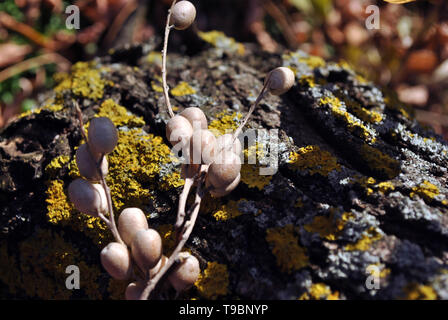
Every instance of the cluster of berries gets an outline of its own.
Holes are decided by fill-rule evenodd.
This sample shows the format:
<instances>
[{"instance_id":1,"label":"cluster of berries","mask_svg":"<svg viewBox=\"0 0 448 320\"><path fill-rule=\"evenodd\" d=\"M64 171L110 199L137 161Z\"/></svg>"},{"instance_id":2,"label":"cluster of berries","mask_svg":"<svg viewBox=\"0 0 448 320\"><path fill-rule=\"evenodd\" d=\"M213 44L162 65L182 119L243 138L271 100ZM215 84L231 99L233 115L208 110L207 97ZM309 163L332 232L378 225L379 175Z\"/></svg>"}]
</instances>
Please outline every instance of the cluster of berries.
<instances>
[{"instance_id":1,"label":"cluster of berries","mask_svg":"<svg viewBox=\"0 0 448 320\"><path fill-rule=\"evenodd\" d=\"M162 254L162 241L158 232L148 227L147 219L143 211L137 208L126 208L119 214L116 241L109 243L101 252L101 263L110 276L118 280L128 280L135 277L134 267L139 267L138 272L143 275L142 279L151 279L161 270L168 258ZM85 178L78 178L69 185L68 191L70 200L79 211L95 217L101 217L111 229L116 229L111 214L109 219L105 216L110 213L106 190L100 182L108 172L108 163L105 155L113 151L117 144L118 136L115 125L106 117L93 118L90 123L87 142L79 147L76 153L76 161L80 174ZM177 292L185 290L192 286L199 276L200 270L198 260L187 252L182 252L179 256L179 264L171 272L168 279ZM146 284L143 280L129 283L125 295L127 299L139 299Z\"/></svg>"}]
</instances>

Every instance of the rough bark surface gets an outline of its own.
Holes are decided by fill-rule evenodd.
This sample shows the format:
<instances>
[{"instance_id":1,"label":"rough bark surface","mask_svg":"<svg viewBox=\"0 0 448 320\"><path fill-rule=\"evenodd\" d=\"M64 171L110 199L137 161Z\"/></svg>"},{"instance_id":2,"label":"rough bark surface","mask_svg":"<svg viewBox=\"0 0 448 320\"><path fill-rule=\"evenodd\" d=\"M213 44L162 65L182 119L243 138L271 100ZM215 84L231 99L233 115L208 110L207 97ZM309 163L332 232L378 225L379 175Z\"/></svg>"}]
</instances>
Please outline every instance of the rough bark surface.
<instances>
[{"instance_id":1,"label":"rough bark surface","mask_svg":"<svg viewBox=\"0 0 448 320\"><path fill-rule=\"evenodd\" d=\"M284 64L295 69L297 82L290 92L281 97L267 96L248 123L251 128L278 129L279 170L272 176L259 176L258 169L264 165L263 160L243 167L241 184L229 196L220 199L206 198L195 228L187 246L201 261L202 278L183 298L228 299L351 299L448 298L448 234L447 143L413 119L412 110L400 104L394 97L365 80L343 64L331 64L299 52L278 56L247 49L244 55L239 44L219 38L215 45L193 56L169 55L168 78L174 104L179 110L196 105L204 110L212 127L222 130L235 127L261 89L266 71ZM2 298L122 298L127 283L111 280L99 263L99 252L112 237L100 222L75 211L65 198L68 185L77 174L74 153L82 141L71 100L76 99L82 107L86 123L97 114L110 116L121 132L118 150L109 156L110 172L108 179L117 211L128 206L138 206L147 213L150 225L163 235L166 254L172 247L172 228L182 183L179 178L180 164L169 159L164 131L167 114L161 93L159 55L150 52L153 48L139 46L116 51L88 65L77 64L70 75L62 76L60 85L49 95L44 107L13 121L0 134L0 290ZM66 267L73 264L80 268L81 290L66 290ZM270 138L260 133L258 147L247 150L260 154Z\"/></svg>"}]
</instances>

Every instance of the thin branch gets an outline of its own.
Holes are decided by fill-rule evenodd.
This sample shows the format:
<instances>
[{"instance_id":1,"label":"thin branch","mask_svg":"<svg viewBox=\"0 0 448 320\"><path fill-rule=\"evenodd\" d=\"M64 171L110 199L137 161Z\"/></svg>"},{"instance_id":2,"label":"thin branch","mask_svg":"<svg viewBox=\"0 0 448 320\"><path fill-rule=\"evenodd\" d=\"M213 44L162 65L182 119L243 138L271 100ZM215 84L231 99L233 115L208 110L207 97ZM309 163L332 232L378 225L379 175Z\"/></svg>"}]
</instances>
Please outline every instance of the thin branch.
<instances>
[{"instance_id":1,"label":"thin branch","mask_svg":"<svg viewBox=\"0 0 448 320\"><path fill-rule=\"evenodd\" d=\"M185 216L185 208L187 200L191 187L193 186L194 180L192 177L186 176L185 181L185 183L182 192L179 197L179 203L177 217L175 225L176 230L179 230L180 228L183 224Z\"/></svg>"},{"instance_id":2,"label":"thin branch","mask_svg":"<svg viewBox=\"0 0 448 320\"><path fill-rule=\"evenodd\" d=\"M264 84L262 89L255 102L250 108L244 119L240 125L234 133L233 137L233 141L235 141L240 133L242 129L246 124L249 118L253 112L260 102L267 92L266 90L270 83L270 74L269 74L267 79Z\"/></svg>"},{"instance_id":3,"label":"thin branch","mask_svg":"<svg viewBox=\"0 0 448 320\"><path fill-rule=\"evenodd\" d=\"M169 97L169 88L167 84L166 77L166 70L167 50L168 40L170 31L172 27L169 23L171 18L172 10L176 2L176 0L174 0L168 13L165 30L164 43L162 53L162 84L165 101L170 117L174 117L174 112L173 112Z\"/></svg>"},{"instance_id":4,"label":"thin branch","mask_svg":"<svg viewBox=\"0 0 448 320\"><path fill-rule=\"evenodd\" d=\"M201 165L198 186L196 191L195 202L189 212L191 213L190 218L185 225L185 231L183 234L181 239L174 250L167 262L161 270L151 279L147 282L147 286L143 291L140 297L140 300L146 300L149 296L159 281L165 274L170 268L173 265L188 239L194 227L199 211L201 201L204 195L202 188L202 184L205 176L208 170L209 165Z\"/></svg>"},{"instance_id":5,"label":"thin branch","mask_svg":"<svg viewBox=\"0 0 448 320\"><path fill-rule=\"evenodd\" d=\"M104 215L100 214L100 218L104 221L111 231L116 241L124 245L124 243L120 236L115 222L110 190L106 183L104 175L101 169L101 164L103 160L105 155L101 154L99 161L96 164L96 170L100 177L100 181L106 195L107 203L109 214L109 220ZM77 101L73 101L75 106L80 126L81 133L86 143L89 154L94 159L93 153L90 145L88 139L87 135L84 129L84 125L82 116L82 112Z\"/></svg>"},{"instance_id":6,"label":"thin branch","mask_svg":"<svg viewBox=\"0 0 448 320\"><path fill-rule=\"evenodd\" d=\"M60 55L56 53L47 53L36 57L28 59L24 61L20 62L5 69L0 72L0 83L11 77L17 74L21 73L30 69L42 66L42 65L59 63L57 64L65 66L70 66L71 64L70 62Z\"/></svg>"}]
</instances>

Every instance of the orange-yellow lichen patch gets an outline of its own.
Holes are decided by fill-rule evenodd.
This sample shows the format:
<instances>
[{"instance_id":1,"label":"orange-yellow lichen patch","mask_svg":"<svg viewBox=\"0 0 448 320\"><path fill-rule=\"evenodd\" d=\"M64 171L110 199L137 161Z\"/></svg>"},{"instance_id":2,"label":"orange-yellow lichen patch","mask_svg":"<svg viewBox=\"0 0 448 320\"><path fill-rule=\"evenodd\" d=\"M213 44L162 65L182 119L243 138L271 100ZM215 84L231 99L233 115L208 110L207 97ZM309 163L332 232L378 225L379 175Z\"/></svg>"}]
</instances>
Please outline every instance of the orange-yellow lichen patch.
<instances>
[{"instance_id":1,"label":"orange-yellow lichen patch","mask_svg":"<svg viewBox=\"0 0 448 320\"><path fill-rule=\"evenodd\" d=\"M174 96L180 96L191 95L196 93L196 90L190 86L187 82L181 81L177 86L170 90L170 93Z\"/></svg>"},{"instance_id":2,"label":"orange-yellow lichen patch","mask_svg":"<svg viewBox=\"0 0 448 320\"><path fill-rule=\"evenodd\" d=\"M404 293L404 297L403 298L407 300L436 300L437 298L437 294L435 290L430 286L428 285L424 285L416 283L411 283L409 284L403 288Z\"/></svg>"},{"instance_id":3,"label":"orange-yellow lichen patch","mask_svg":"<svg viewBox=\"0 0 448 320\"><path fill-rule=\"evenodd\" d=\"M331 97L325 97L320 99L319 104L322 106L328 105L335 116L336 117L344 122L347 126L348 130L364 140L365 141L372 144L377 140L372 130L370 130L365 126L361 120L356 118L344 108L340 100L337 97L333 96Z\"/></svg>"},{"instance_id":4,"label":"orange-yellow lichen patch","mask_svg":"<svg viewBox=\"0 0 448 320\"><path fill-rule=\"evenodd\" d=\"M68 276L65 269L70 265L74 265L79 268L80 278L80 286L90 299L101 299L99 288L99 280L101 272L98 266L91 266L86 264L78 249L71 244L65 241L62 236L47 230L40 230L32 237L20 243L19 248L19 266L21 277L16 280L24 290L27 296L45 299L67 299L71 297L73 291L66 288L65 282Z\"/></svg>"},{"instance_id":5,"label":"orange-yellow lichen patch","mask_svg":"<svg viewBox=\"0 0 448 320\"><path fill-rule=\"evenodd\" d=\"M237 129L239 125L239 121L242 117L242 114L237 112L229 113L228 111L224 111L219 113L215 116L215 120L212 120L207 128L212 131L215 136L219 136L228 133L232 133Z\"/></svg>"},{"instance_id":6,"label":"orange-yellow lichen patch","mask_svg":"<svg viewBox=\"0 0 448 320\"><path fill-rule=\"evenodd\" d=\"M365 144L361 147L360 154L362 158L370 169L390 179L391 179L398 175L400 169L400 165L399 161L386 154L382 152L378 149L374 147Z\"/></svg>"},{"instance_id":7,"label":"orange-yellow lichen patch","mask_svg":"<svg viewBox=\"0 0 448 320\"><path fill-rule=\"evenodd\" d=\"M242 201L246 201L246 199L241 199L237 201L231 200L227 203L228 204L222 205L220 209L213 213L213 217L218 221L223 221L240 216L243 213L239 210L238 206Z\"/></svg>"},{"instance_id":8,"label":"orange-yellow lichen patch","mask_svg":"<svg viewBox=\"0 0 448 320\"><path fill-rule=\"evenodd\" d=\"M235 53L243 55L245 51L245 48L243 44L236 42L234 38L228 37L221 31L211 30L213 31L203 32L199 31L198 36L203 40L211 44L215 47L223 50L230 53Z\"/></svg>"},{"instance_id":9,"label":"orange-yellow lichen patch","mask_svg":"<svg viewBox=\"0 0 448 320\"><path fill-rule=\"evenodd\" d=\"M111 99L107 99L102 103L98 112L95 117L106 117L110 119L116 126L141 127L145 125L145 123L142 117L138 117L128 112L126 108L116 103Z\"/></svg>"},{"instance_id":10,"label":"orange-yellow lichen patch","mask_svg":"<svg viewBox=\"0 0 448 320\"><path fill-rule=\"evenodd\" d=\"M395 187L392 182L388 181L384 181L384 182L379 183L376 185L375 185L381 193L385 194L387 193L395 190Z\"/></svg>"},{"instance_id":11,"label":"orange-yellow lichen patch","mask_svg":"<svg viewBox=\"0 0 448 320\"><path fill-rule=\"evenodd\" d=\"M318 216L314 217L311 223L304 226L305 230L309 232L314 232L318 233L321 237L331 241L333 241L337 239L344 227L347 221L354 217L352 213L348 212L343 212L341 219L336 219L334 212L333 210L328 217L322 216Z\"/></svg>"},{"instance_id":12,"label":"orange-yellow lichen patch","mask_svg":"<svg viewBox=\"0 0 448 320\"><path fill-rule=\"evenodd\" d=\"M100 244L106 240L110 240L111 237L107 228L100 218L93 217L83 214L77 212L69 200L64 189L64 182L61 180L52 180L48 182L47 192L46 190L47 215L48 221L53 224L57 224L63 226L70 226L72 229L83 232L95 242L95 243Z\"/></svg>"},{"instance_id":13,"label":"orange-yellow lichen patch","mask_svg":"<svg viewBox=\"0 0 448 320\"><path fill-rule=\"evenodd\" d=\"M331 291L330 287L323 283L315 283L314 285L313 283L309 289L309 292L302 294L299 298L299 300L339 300L339 292L336 291L334 292Z\"/></svg>"},{"instance_id":14,"label":"orange-yellow lichen patch","mask_svg":"<svg viewBox=\"0 0 448 320\"><path fill-rule=\"evenodd\" d=\"M308 265L308 258L305 249L299 245L298 239L294 233L294 227L290 224L284 227L272 228L267 230L266 240L272 247L272 252L276 258L277 264L283 272L291 273L292 272L300 269Z\"/></svg>"},{"instance_id":15,"label":"orange-yellow lichen patch","mask_svg":"<svg viewBox=\"0 0 448 320\"><path fill-rule=\"evenodd\" d=\"M421 196L425 201L430 202L440 193L439 189L433 184L425 180L425 181L418 186L412 188L412 192L410 193L410 197L413 198L417 195Z\"/></svg>"},{"instance_id":16,"label":"orange-yellow lichen patch","mask_svg":"<svg viewBox=\"0 0 448 320\"><path fill-rule=\"evenodd\" d=\"M226 265L215 262L208 262L207 267L200 275L195 285L200 295L207 299L216 300L219 296L223 296L228 293L229 277Z\"/></svg>"},{"instance_id":17,"label":"orange-yellow lichen patch","mask_svg":"<svg viewBox=\"0 0 448 320\"><path fill-rule=\"evenodd\" d=\"M61 155L53 159L45 168L45 173L49 175L50 177L54 177L60 169L64 167L70 161L70 157L65 155Z\"/></svg>"},{"instance_id":18,"label":"orange-yellow lichen patch","mask_svg":"<svg viewBox=\"0 0 448 320\"><path fill-rule=\"evenodd\" d=\"M289 165L292 169L297 170L305 170L311 175L315 174L319 174L323 176L328 176L329 173L334 170L340 171L341 168L336 159L329 151L322 150L316 145L308 145L310 146L303 147L298 150L298 152L294 152L290 153L289 161Z\"/></svg>"},{"instance_id":19,"label":"orange-yellow lichen patch","mask_svg":"<svg viewBox=\"0 0 448 320\"><path fill-rule=\"evenodd\" d=\"M258 188L259 190L263 190L263 188L269 184L272 178L272 175L265 175L261 174L262 167L259 160L264 156L264 152L263 147L261 143L256 143L243 150L244 160L241 170L241 181L247 185L251 188Z\"/></svg>"},{"instance_id":20,"label":"orange-yellow lichen patch","mask_svg":"<svg viewBox=\"0 0 448 320\"><path fill-rule=\"evenodd\" d=\"M101 68L98 68L94 62L78 62L72 66L70 74L55 74L55 81L60 83L54 89L57 96L66 90L71 90L75 95L86 98L97 100L103 97L104 90L107 85L112 86L113 83L102 78L101 73Z\"/></svg>"},{"instance_id":21,"label":"orange-yellow lichen patch","mask_svg":"<svg viewBox=\"0 0 448 320\"><path fill-rule=\"evenodd\" d=\"M382 238L382 235L373 227L371 227L363 233L362 238L355 243L346 245L344 250L350 251L354 251L356 250L361 251L365 251L369 250L369 249L374 242Z\"/></svg>"},{"instance_id":22,"label":"orange-yellow lichen patch","mask_svg":"<svg viewBox=\"0 0 448 320\"><path fill-rule=\"evenodd\" d=\"M183 186L185 182L182 178L180 174L180 173L175 171L171 173L167 174L162 178L160 186L160 189L165 191L169 190L173 188L177 188Z\"/></svg>"}]
</instances>

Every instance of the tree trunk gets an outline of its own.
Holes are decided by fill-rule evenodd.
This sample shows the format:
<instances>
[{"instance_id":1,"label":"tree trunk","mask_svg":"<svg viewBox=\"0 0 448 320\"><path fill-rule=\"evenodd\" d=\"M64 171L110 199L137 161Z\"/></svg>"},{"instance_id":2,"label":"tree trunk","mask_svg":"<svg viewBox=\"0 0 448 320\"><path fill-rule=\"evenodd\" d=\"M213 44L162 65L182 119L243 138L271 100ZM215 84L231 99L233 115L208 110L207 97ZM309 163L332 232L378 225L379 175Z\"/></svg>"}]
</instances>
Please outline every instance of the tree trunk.
<instances>
[{"instance_id":1,"label":"tree trunk","mask_svg":"<svg viewBox=\"0 0 448 320\"><path fill-rule=\"evenodd\" d=\"M243 55L243 46L211 33L208 39L221 47L205 49L191 57L173 54L168 56L168 77L173 105L179 111L192 105L204 109L211 128L219 130L234 129L261 89L266 72L280 65L291 66L296 73L296 84L288 93L279 97L268 95L251 117L248 128L258 128L258 145L247 148L246 154L273 155L278 151L278 170L272 175L260 175L260 169L266 166L266 158L258 157L256 164L243 164L241 184L228 196L217 199L206 196L187 248L200 259L202 273L198 282L182 298L233 299L351 299L448 298L448 234L447 143L415 120L410 109L400 103L393 94L374 86L343 64L326 63L320 59L297 52L281 56L264 53L247 47ZM182 188L179 162L171 160L164 124L168 118L160 83L160 56L148 45L117 50L91 63L77 63L70 74L58 76L59 85L49 95L41 108L19 118L2 130L0 137L0 223L2 240L0 244L0 290L2 298L80 299L122 298L127 282L111 280L99 263L99 251L112 239L111 234L99 220L77 212L67 200L67 185L78 175L74 154L82 139L73 104L75 99L82 108L85 123L95 116L107 116L119 127L119 145L109 156L108 180L116 212L132 206L141 208L148 216L149 225L163 235L165 255L173 249L173 230L178 196ZM75 273L66 269L70 264L79 267L80 289L68 290L66 284ZM159 287L157 298L174 296L172 290ZM275 133L278 128L278 143L274 142Z\"/></svg>"}]
</instances>

